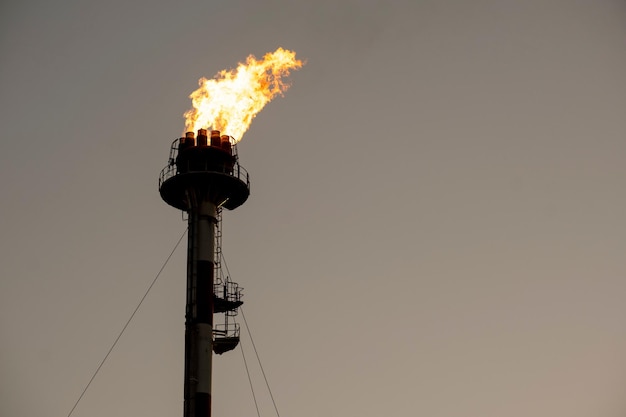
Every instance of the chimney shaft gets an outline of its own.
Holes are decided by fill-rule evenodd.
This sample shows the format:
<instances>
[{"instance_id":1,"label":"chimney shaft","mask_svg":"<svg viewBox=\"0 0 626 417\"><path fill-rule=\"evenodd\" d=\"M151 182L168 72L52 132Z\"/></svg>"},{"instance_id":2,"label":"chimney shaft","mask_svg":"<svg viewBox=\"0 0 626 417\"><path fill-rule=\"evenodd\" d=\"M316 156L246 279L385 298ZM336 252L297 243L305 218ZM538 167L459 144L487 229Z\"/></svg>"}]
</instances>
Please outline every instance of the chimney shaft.
<instances>
[{"instance_id":1,"label":"chimney shaft","mask_svg":"<svg viewBox=\"0 0 626 417\"><path fill-rule=\"evenodd\" d=\"M218 211L222 208L233 210L245 202L249 195L249 181L247 172L239 165L237 153L221 147L220 131L211 131L211 144L207 147L207 131L202 129L198 131L196 147L193 132L187 133L184 139L174 141L170 155L170 164L162 170L159 180L159 190L164 202L188 213L188 239L185 346L184 404L184 417L211 417L212 355L214 351L220 354L233 349L239 341L238 327L233 334L225 325L216 329L213 322L215 313L233 314L241 304L240 292L215 294L216 272L216 228L218 221Z\"/></svg>"},{"instance_id":2,"label":"chimney shaft","mask_svg":"<svg viewBox=\"0 0 626 417\"><path fill-rule=\"evenodd\" d=\"M185 352L185 388L184 417L210 417L211 403L212 356L213 346L212 340L213 328L213 301L215 238L215 226L217 222L216 208L215 204L209 201L199 201L194 210L189 211L188 226L187 294L186 311Z\"/></svg>"}]
</instances>

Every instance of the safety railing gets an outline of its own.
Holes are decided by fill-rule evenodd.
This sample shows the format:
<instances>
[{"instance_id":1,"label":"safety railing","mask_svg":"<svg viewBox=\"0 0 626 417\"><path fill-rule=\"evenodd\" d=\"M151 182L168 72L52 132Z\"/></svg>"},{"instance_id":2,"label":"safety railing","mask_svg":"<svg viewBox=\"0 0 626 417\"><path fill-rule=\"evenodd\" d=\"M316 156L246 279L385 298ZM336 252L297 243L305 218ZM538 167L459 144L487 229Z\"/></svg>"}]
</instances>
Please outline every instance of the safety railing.
<instances>
[{"instance_id":1,"label":"safety railing","mask_svg":"<svg viewBox=\"0 0 626 417\"><path fill-rule=\"evenodd\" d=\"M221 282L214 284L214 294L217 298L222 299L229 303L238 303L234 305L238 307L241 303L242 293L243 288L238 285L237 283L233 282L227 277L226 279ZM238 311L236 307L230 310L226 310L225 313L229 316L233 317L237 315Z\"/></svg>"},{"instance_id":2,"label":"safety railing","mask_svg":"<svg viewBox=\"0 0 626 417\"><path fill-rule=\"evenodd\" d=\"M214 324L213 329L213 333L216 338L238 338L240 335L240 328L238 323L231 322L227 323Z\"/></svg>"},{"instance_id":3,"label":"safety railing","mask_svg":"<svg viewBox=\"0 0 626 417\"><path fill-rule=\"evenodd\" d=\"M188 161L183 161L183 166L178 166L177 161L178 151L180 143L180 139L176 139L171 146L168 164L160 173L159 178L159 188L167 180L181 173L191 173L214 172L228 175L238 179L245 183L249 189L250 185L249 174L239 163L235 144L232 145L232 154L236 160L232 165L220 164L215 164L210 161L204 161L204 164L196 160L192 162Z\"/></svg>"}]
</instances>

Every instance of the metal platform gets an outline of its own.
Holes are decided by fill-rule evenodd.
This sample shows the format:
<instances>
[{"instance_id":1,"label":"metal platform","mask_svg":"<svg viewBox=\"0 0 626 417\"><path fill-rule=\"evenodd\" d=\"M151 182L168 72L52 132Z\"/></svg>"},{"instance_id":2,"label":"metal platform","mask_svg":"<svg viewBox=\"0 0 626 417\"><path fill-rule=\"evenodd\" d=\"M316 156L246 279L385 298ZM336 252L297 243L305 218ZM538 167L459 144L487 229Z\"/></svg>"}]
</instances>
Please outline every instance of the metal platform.
<instances>
[{"instance_id":1,"label":"metal platform","mask_svg":"<svg viewBox=\"0 0 626 417\"><path fill-rule=\"evenodd\" d=\"M169 163L161 172L159 178L159 189L161 196L169 205L184 211L189 211L194 202L190 199L190 192L203 194L194 198L207 198L219 205L230 210L237 208L247 200L250 192L250 184L248 172L239 164L235 144L229 152L221 148L206 146L198 146L186 147L182 146L182 138L175 140L172 144L170 152Z\"/></svg>"},{"instance_id":2,"label":"metal platform","mask_svg":"<svg viewBox=\"0 0 626 417\"><path fill-rule=\"evenodd\" d=\"M239 325L235 323L227 323L223 324L217 324L213 330L213 351L217 354L222 354L228 351L235 349L239 343L240 339L239 335L240 333Z\"/></svg>"},{"instance_id":3,"label":"metal platform","mask_svg":"<svg viewBox=\"0 0 626 417\"><path fill-rule=\"evenodd\" d=\"M238 346L239 342L239 337L224 337L220 338L216 337L213 341L213 349L214 353L218 354L222 354L229 351L234 349Z\"/></svg>"},{"instance_id":4,"label":"metal platform","mask_svg":"<svg viewBox=\"0 0 626 417\"><path fill-rule=\"evenodd\" d=\"M214 313L224 313L236 310L239 307L243 304L243 301L238 300L234 301L229 299L220 298L214 295Z\"/></svg>"}]
</instances>

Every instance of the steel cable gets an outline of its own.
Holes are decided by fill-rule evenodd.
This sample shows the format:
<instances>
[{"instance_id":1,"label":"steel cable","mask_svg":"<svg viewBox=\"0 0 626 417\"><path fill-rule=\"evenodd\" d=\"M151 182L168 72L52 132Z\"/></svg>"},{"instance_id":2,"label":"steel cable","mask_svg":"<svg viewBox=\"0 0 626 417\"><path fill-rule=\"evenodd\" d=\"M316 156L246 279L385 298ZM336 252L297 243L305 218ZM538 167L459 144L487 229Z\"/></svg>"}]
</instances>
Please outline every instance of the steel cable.
<instances>
[{"instance_id":1,"label":"steel cable","mask_svg":"<svg viewBox=\"0 0 626 417\"><path fill-rule=\"evenodd\" d=\"M255 353L260 368L263 376L275 410L278 417L280 417L280 415L275 401L268 381L257 350L254 342L244 313L242 308L240 307L243 319Z\"/></svg>"},{"instance_id":2,"label":"steel cable","mask_svg":"<svg viewBox=\"0 0 626 417\"><path fill-rule=\"evenodd\" d=\"M179 239L171 252L165 261L146 291L128 320L125 324L103 359L93 374L67 416L70 417L81 400L91 384L106 361L118 342L132 320L150 291L154 285L181 242L187 231L187 228L185 230Z\"/></svg>"},{"instance_id":3,"label":"steel cable","mask_svg":"<svg viewBox=\"0 0 626 417\"><path fill-rule=\"evenodd\" d=\"M254 390L252 381L247 362L245 356L243 347L240 340L240 342L239 343L247 375L255 406L257 414L258 417L260 417L260 413Z\"/></svg>"}]
</instances>

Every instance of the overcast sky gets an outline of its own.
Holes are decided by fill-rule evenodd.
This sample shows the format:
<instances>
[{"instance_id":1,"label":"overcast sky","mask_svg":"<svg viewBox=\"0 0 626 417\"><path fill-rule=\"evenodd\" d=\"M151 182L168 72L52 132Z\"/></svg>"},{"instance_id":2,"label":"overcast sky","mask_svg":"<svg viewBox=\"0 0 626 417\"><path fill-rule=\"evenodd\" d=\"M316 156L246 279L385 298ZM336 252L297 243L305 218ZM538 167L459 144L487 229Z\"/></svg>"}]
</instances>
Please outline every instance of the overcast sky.
<instances>
[{"instance_id":1,"label":"overcast sky","mask_svg":"<svg viewBox=\"0 0 626 417\"><path fill-rule=\"evenodd\" d=\"M617 0L295 1L278 0L90 1L3 0L0 6L0 192L0 416L66 416L186 226L180 213L160 200L156 183L172 142L184 129L183 117L198 79L234 66L252 53L258 57L282 45L308 62L291 76L292 88L260 113L239 145L240 163L251 173L251 197L245 205L224 215L224 252L234 280L245 288L244 310L282 416L577 417L623 417L626 412L626 3ZM185 279L185 245L176 253L73 415L77 417L140 416L182 416ZM215 358L213 399L215 416L256 416L240 350ZM272 416L272 408L246 335L242 338L263 416Z\"/></svg>"}]
</instances>

